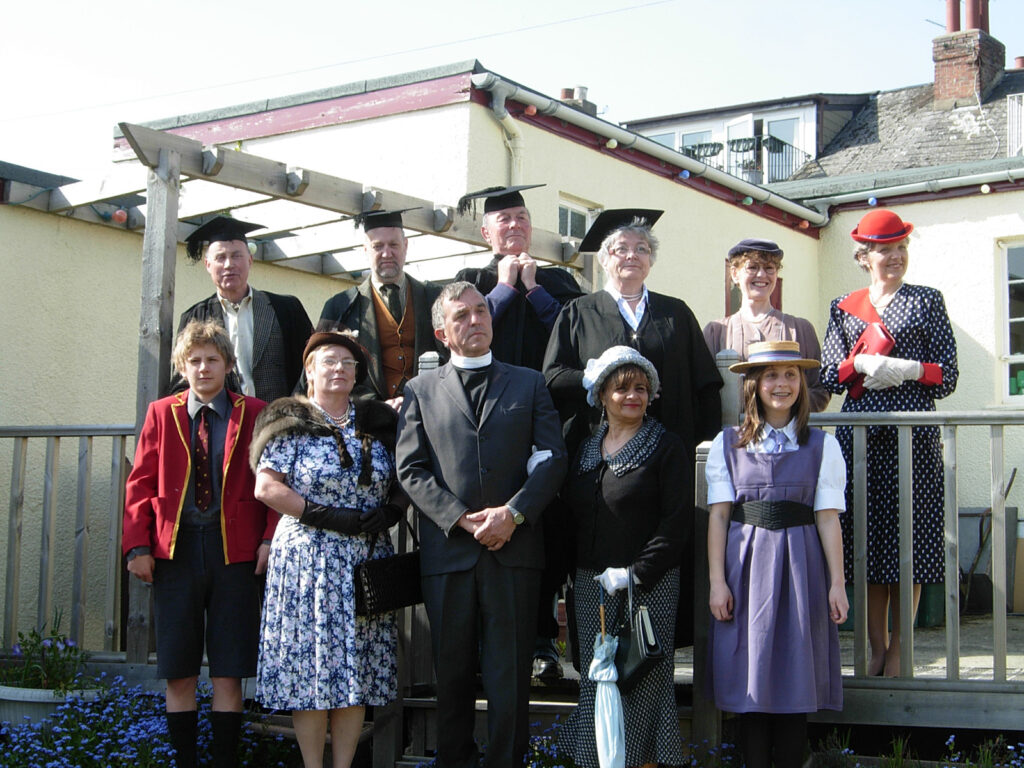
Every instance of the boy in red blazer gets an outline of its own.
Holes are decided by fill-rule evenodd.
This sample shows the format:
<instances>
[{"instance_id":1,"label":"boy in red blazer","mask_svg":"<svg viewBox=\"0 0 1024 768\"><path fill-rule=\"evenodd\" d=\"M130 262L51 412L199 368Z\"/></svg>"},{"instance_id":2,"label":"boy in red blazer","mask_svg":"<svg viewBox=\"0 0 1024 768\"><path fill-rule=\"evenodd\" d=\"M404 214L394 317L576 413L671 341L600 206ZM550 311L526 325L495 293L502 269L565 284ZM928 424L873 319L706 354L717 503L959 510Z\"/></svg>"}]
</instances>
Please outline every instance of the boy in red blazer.
<instances>
[{"instance_id":1,"label":"boy in red blazer","mask_svg":"<svg viewBox=\"0 0 1024 768\"><path fill-rule=\"evenodd\" d=\"M226 391L224 383L235 362L232 344L224 328L214 321L192 321L177 335L172 363L188 382L190 389L151 403L136 446L134 465L127 482L122 544L131 574L154 587L158 675L167 679L166 702L168 728L179 768L196 766L197 705L195 695L205 644L212 686L213 766L236 766L243 704L241 678L255 676L260 616L259 574L265 571L277 515L254 498L254 478L248 464L249 445L256 416L265 404L260 400Z\"/></svg>"}]
</instances>

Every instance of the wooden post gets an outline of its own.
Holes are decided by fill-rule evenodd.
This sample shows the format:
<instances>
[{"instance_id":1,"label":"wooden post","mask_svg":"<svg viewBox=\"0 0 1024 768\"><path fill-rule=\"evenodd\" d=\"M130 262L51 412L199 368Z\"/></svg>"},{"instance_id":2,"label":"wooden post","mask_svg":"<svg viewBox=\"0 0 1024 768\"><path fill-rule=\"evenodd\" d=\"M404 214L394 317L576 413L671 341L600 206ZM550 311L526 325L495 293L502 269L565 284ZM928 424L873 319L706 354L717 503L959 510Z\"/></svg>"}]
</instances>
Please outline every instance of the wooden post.
<instances>
[{"instance_id":1,"label":"wooden post","mask_svg":"<svg viewBox=\"0 0 1024 768\"><path fill-rule=\"evenodd\" d=\"M158 166L149 170L147 181L147 222L143 242L137 397L136 440L142 427L149 403L158 398L166 391L170 377L170 354L173 335L173 305L175 264L177 252L177 221L180 179L180 155L177 151L160 149ZM129 612L127 632L127 662L145 664L148 658L150 626L150 591L144 583L134 578L129 580Z\"/></svg>"},{"instance_id":2,"label":"wooden post","mask_svg":"<svg viewBox=\"0 0 1024 768\"><path fill-rule=\"evenodd\" d=\"M694 534L694 613L692 742L699 744L705 740L710 744L717 745L721 743L722 729L721 714L713 702L705 697L706 664L711 616L708 606L709 584L707 545L708 514L705 469L710 443L706 442L698 446L696 458Z\"/></svg>"}]
</instances>

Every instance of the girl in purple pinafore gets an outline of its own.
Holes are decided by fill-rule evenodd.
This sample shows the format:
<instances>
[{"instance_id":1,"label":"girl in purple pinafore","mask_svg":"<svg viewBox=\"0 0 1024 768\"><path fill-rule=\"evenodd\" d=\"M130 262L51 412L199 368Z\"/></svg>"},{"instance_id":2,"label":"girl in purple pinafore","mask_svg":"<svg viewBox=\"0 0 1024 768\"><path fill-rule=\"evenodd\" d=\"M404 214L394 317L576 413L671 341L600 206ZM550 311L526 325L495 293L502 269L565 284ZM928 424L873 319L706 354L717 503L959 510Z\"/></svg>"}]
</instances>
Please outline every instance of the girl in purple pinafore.
<instances>
[{"instance_id":1,"label":"girl in purple pinafore","mask_svg":"<svg viewBox=\"0 0 1024 768\"><path fill-rule=\"evenodd\" d=\"M745 421L739 428L726 428L714 439L706 465L709 509L708 552L712 621L709 640L708 691L719 709L740 714L742 750L747 768L788 768L802 765L806 748L806 712L842 708L838 627L847 618L839 512L845 508L845 463L835 437L808 426L809 399L803 369L820 365L817 361L801 358L797 342L775 341L750 344L747 361L730 368L747 374L744 384Z\"/></svg>"}]
</instances>

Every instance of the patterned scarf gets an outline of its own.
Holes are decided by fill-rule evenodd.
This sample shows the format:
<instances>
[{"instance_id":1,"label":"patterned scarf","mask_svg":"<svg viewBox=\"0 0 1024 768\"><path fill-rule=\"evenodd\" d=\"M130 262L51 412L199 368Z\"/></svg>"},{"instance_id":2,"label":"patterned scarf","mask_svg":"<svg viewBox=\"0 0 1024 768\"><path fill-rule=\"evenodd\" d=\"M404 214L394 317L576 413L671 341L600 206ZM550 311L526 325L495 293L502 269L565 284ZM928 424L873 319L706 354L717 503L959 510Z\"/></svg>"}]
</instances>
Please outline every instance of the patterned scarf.
<instances>
[{"instance_id":1,"label":"patterned scarf","mask_svg":"<svg viewBox=\"0 0 1024 768\"><path fill-rule=\"evenodd\" d=\"M638 432L614 455L607 459L608 468L618 477L641 466L655 451L665 429L659 421L648 417ZM601 444L609 428L608 422L600 424L595 434L583 442L577 474L583 475L598 467L605 459L601 451Z\"/></svg>"}]
</instances>

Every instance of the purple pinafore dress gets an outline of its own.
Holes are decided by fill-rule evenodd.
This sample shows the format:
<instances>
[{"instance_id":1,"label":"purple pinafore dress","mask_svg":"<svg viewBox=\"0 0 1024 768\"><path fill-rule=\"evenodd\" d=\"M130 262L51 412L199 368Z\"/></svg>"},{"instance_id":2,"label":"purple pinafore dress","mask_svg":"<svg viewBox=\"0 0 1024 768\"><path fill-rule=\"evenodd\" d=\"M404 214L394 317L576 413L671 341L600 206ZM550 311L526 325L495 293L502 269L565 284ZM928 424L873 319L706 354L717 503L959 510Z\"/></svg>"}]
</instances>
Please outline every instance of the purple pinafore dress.
<instances>
[{"instance_id":1,"label":"purple pinafore dress","mask_svg":"<svg viewBox=\"0 0 1024 768\"><path fill-rule=\"evenodd\" d=\"M733 712L804 713L843 707L838 629L829 616L828 594L830 581L824 553L815 524L770 529L732 520L729 525L725 556L725 577L734 599L733 620L723 622L712 620L709 638L709 689L719 710ZM797 451L778 453L755 453L736 447L737 428L726 428L723 433L724 456L739 502L750 501L791 501L813 507L824 438L822 431L812 428L808 442Z\"/></svg>"}]
</instances>

